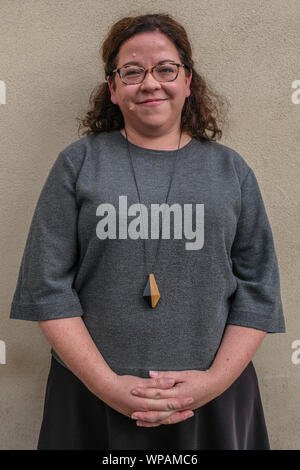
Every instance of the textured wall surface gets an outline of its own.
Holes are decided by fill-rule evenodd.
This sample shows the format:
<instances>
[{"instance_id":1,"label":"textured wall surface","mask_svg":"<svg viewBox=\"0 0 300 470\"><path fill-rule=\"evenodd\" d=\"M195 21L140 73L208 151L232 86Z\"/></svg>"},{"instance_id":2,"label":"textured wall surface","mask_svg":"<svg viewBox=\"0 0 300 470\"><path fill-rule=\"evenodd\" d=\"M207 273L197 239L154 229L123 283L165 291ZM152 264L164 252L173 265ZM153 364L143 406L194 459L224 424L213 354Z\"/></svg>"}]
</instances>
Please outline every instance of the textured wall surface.
<instances>
[{"instance_id":1,"label":"textured wall surface","mask_svg":"<svg viewBox=\"0 0 300 470\"><path fill-rule=\"evenodd\" d=\"M17 276L33 212L41 189L50 169L60 150L78 138L76 118L86 110L90 93L96 84L103 80L103 70L99 55L99 47L111 24L122 17L146 13L169 12L184 25L190 38L197 70L204 75L215 89L226 96L231 104L228 117L228 125L220 142L237 150L254 170L260 186L273 232L280 270L282 298L288 333L268 335L254 357L272 449L300 449L300 354L292 346L300 348L299 302L300 200L299 148L300 88L300 0L206 0L167 1L47 0L0 0L0 61L1 237L0 395L0 449L35 449L40 426L46 382L50 361L50 348L36 323L9 319L10 305L16 284Z\"/></svg>"}]
</instances>

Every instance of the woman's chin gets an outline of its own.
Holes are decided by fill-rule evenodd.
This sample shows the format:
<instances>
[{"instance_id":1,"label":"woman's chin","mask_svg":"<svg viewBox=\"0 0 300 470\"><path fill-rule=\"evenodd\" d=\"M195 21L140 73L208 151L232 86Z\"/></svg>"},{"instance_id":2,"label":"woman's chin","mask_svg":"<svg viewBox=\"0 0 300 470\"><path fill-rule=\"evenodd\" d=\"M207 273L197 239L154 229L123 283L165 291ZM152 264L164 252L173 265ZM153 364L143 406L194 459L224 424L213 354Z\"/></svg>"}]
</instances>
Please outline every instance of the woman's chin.
<instances>
[{"instance_id":1,"label":"woman's chin","mask_svg":"<svg viewBox=\"0 0 300 470\"><path fill-rule=\"evenodd\" d=\"M152 116L151 118L147 119L146 120L144 115L144 119L142 118L139 119L139 125L141 125L141 124L148 128L159 128L167 124L167 120L165 119L160 118L157 116Z\"/></svg>"}]
</instances>

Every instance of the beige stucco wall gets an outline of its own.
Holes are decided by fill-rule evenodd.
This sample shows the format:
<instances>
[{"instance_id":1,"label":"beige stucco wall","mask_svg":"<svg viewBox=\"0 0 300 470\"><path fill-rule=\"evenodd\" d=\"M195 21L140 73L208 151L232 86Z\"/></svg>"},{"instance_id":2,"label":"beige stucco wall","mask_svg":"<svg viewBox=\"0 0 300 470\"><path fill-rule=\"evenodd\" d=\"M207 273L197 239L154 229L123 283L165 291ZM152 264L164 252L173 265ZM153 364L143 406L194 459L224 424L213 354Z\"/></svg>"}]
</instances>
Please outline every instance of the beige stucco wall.
<instances>
[{"instance_id":1,"label":"beige stucco wall","mask_svg":"<svg viewBox=\"0 0 300 470\"><path fill-rule=\"evenodd\" d=\"M272 228L280 267L282 297L288 333L267 336L254 358L271 442L272 449L300 449L300 356L292 347L293 342L300 339L299 311L300 189L299 159L300 77L299 57L300 45L300 0L197 0L173 1L51 0L0 0L0 70L1 194L1 293L0 344L0 449L35 449L39 430L47 376L50 360L49 347L36 323L9 319L9 311L24 247L35 205L45 179L60 150L78 138L75 118L86 109L91 90L103 76L98 54L100 44L110 25L123 16L154 12L169 12L185 26L192 43L196 65L218 91L226 95L231 103L228 127L221 142L237 150L254 170L259 182ZM291 87L294 81L299 91Z\"/></svg>"}]
</instances>

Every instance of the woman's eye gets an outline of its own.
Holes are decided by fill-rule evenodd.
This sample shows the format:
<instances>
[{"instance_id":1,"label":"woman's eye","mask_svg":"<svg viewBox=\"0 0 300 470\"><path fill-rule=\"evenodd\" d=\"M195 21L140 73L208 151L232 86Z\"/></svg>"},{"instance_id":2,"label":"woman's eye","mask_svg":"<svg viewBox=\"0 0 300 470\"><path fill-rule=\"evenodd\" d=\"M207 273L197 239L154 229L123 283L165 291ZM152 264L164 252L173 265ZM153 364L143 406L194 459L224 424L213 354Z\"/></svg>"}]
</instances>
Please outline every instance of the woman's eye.
<instances>
[{"instance_id":1,"label":"woman's eye","mask_svg":"<svg viewBox=\"0 0 300 470\"><path fill-rule=\"evenodd\" d=\"M129 76L136 75L142 73L139 71L134 70L136 71L127 71L125 72L125 76Z\"/></svg>"},{"instance_id":2,"label":"woman's eye","mask_svg":"<svg viewBox=\"0 0 300 470\"><path fill-rule=\"evenodd\" d=\"M125 73L125 77L131 77L136 75L140 75L141 72L136 72L136 71L134 72L127 72Z\"/></svg>"}]
</instances>

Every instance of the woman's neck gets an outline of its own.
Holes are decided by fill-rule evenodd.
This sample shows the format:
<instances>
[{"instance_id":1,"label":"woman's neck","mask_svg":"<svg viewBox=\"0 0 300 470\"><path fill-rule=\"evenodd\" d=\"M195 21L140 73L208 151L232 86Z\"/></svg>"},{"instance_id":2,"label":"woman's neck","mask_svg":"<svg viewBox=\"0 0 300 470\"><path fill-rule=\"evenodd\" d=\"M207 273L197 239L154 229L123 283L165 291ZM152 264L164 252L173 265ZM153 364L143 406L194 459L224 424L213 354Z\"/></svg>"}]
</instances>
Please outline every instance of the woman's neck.
<instances>
[{"instance_id":1,"label":"woman's neck","mask_svg":"<svg viewBox=\"0 0 300 470\"><path fill-rule=\"evenodd\" d=\"M142 135L134 130L126 128L127 135L128 141L138 146L151 149L162 150L177 150L179 142L180 134L180 129L176 132L171 132L165 135L151 136L146 136ZM179 149L186 145L192 139L190 135L186 132L182 132ZM126 138L125 128L120 131L125 138Z\"/></svg>"}]
</instances>

